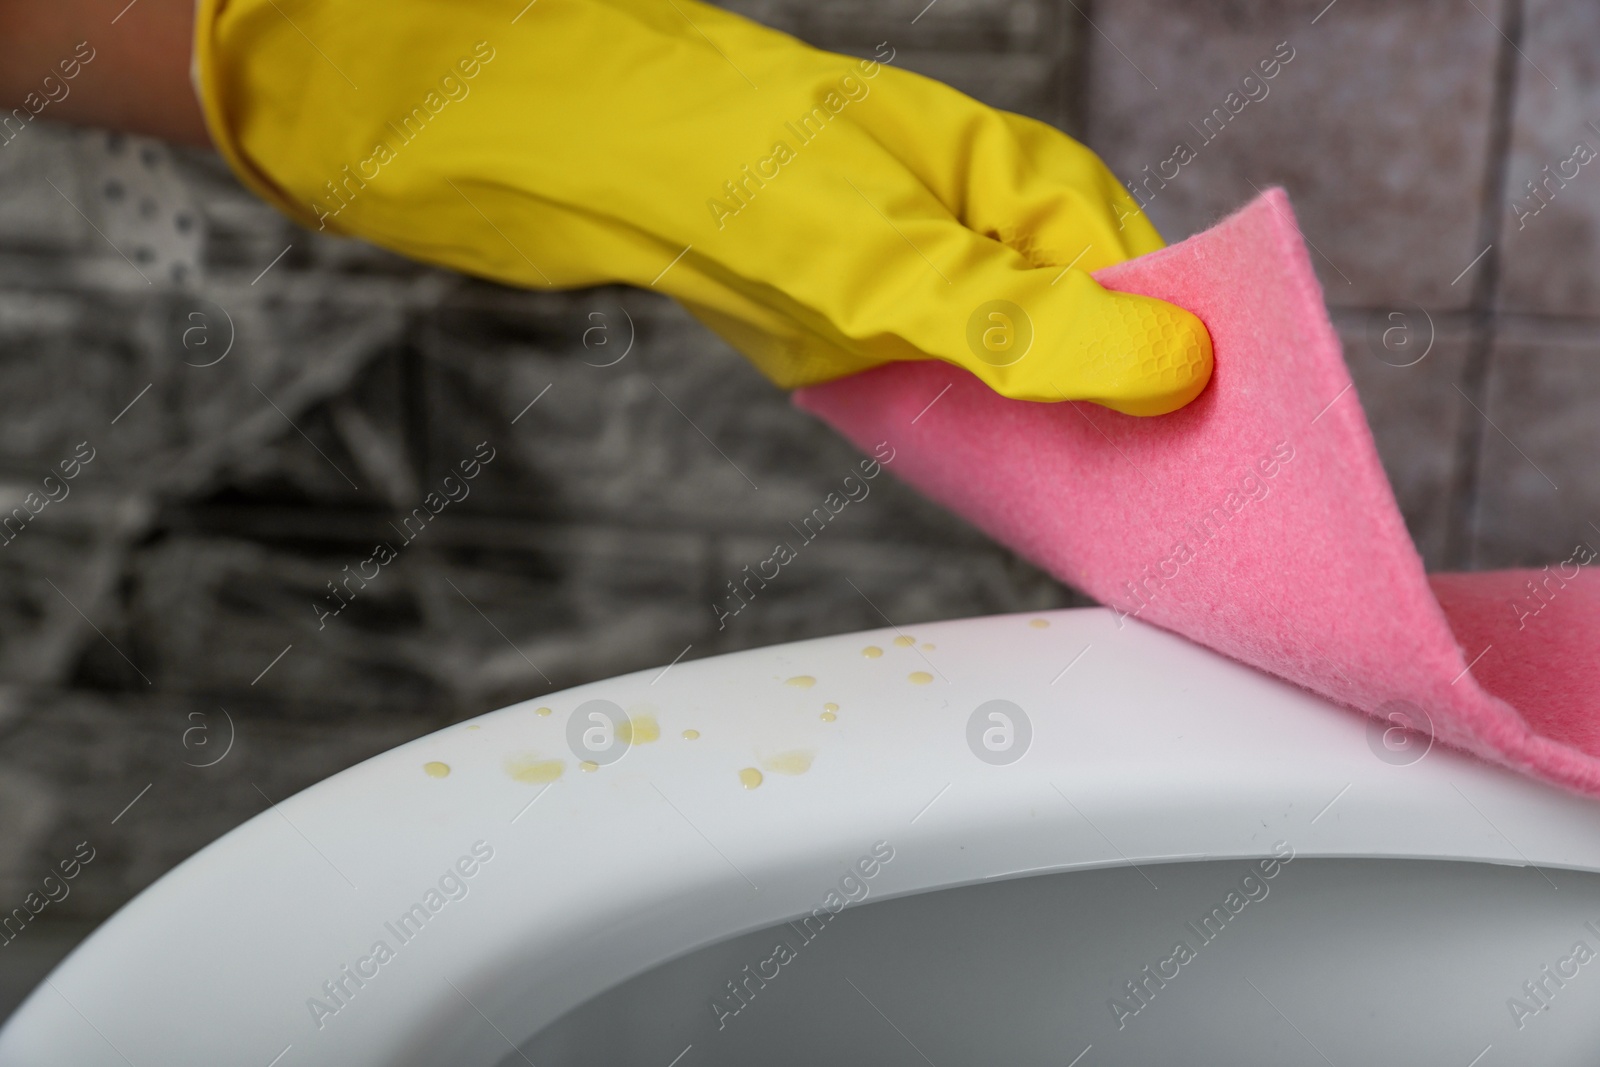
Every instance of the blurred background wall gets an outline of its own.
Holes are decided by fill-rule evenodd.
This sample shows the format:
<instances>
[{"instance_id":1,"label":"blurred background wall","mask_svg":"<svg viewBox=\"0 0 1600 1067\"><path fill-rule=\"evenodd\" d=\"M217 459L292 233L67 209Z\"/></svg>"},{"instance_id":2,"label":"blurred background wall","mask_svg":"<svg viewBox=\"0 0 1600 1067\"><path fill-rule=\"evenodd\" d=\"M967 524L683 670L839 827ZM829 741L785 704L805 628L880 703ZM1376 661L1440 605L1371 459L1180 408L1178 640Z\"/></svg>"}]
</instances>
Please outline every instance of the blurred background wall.
<instances>
[{"instance_id":1,"label":"blurred background wall","mask_svg":"<svg viewBox=\"0 0 1600 1067\"><path fill-rule=\"evenodd\" d=\"M639 291L528 294L413 265L367 246L303 232L245 193L214 155L37 121L0 148L0 515L7 515L59 462L93 451L69 491L0 546L0 910L9 910L82 840L97 854L71 891L0 952L0 1012L8 1009L85 931L187 855L275 801L372 754L465 717L583 681L749 646L880 625L1077 604L1081 599L888 478L838 519L785 575L719 632L711 606L721 589L839 483L855 455L672 303ZM1288 187L1346 346L1346 355L1414 538L1432 570L1547 563L1600 536L1600 372L1600 165L1575 162L1600 150L1600 8L1573 0L1076 0L741 0L729 6L826 48L867 56L886 41L900 64L1084 138L1123 178L1141 178L1187 142L1196 155L1150 199L1149 212L1170 241L1204 228L1272 183ZM483 473L341 613L319 626L316 603L482 441L495 451ZM1294 58L1220 131L1202 124L1253 67L1286 43Z\"/></svg>"}]
</instances>

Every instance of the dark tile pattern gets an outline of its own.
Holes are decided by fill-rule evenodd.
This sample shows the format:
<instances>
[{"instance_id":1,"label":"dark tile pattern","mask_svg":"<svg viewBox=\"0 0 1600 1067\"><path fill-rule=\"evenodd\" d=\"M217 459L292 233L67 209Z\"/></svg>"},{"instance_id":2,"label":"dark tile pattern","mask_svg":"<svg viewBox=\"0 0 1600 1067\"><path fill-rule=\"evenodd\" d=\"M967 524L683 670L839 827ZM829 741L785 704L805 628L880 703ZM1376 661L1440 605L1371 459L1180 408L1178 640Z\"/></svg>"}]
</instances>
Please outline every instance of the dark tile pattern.
<instances>
[{"instance_id":1,"label":"dark tile pattern","mask_svg":"<svg viewBox=\"0 0 1600 1067\"><path fill-rule=\"evenodd\" d=\"M1413 300L1435 310L1464 308L1468 291L1449 283L1476 255L1499 35L1487 16L1497 16L1497 4L1428 0L1398 5L1375 0L1340 0L1316 17L1323 4L1228 0L1183 4L1162 0L1120 0L1098 6L1092 48L1087 140L1125 180L1137 181L1153 221L1171 241L1199 231L1272 183L1288 188L1331 304L1368 307ZM1181 143L1195 155L1166 182L1159 171Z\"/></svg>"},{"instance_id":2,"label":"dark tile pattern","mask_svg":"<svg viewBox=\"0 0 1600 1067\"><path fill-rule=\"evenodd\" d=\"M1600 9L1593 5L1536 0L1528 5L1526 38L1516 68L1516 112L1502 213L1506 263L1501 305L1508 312L1579 316L1600 316L1600 138L1600 56L1594 45L1600 38Z\"/></svg>"},{"instance_id":3,"label":"dark tile pattern","mask_svg":"<svg viewBox=\"0 0 1600 1067\"><path fill-rule=\"evenodd\" d=\"M1600 331L1587 328L1552 337L1507 336L1496 347L1487 397L1480 416L1486 426L1481 448L1482 473L1474 564L1481 567L1539 566L1568 558L1579 541L1600 546L1600 480L1595 477L1596 410L1600 402Z\"/></svg>"}]
</instances>

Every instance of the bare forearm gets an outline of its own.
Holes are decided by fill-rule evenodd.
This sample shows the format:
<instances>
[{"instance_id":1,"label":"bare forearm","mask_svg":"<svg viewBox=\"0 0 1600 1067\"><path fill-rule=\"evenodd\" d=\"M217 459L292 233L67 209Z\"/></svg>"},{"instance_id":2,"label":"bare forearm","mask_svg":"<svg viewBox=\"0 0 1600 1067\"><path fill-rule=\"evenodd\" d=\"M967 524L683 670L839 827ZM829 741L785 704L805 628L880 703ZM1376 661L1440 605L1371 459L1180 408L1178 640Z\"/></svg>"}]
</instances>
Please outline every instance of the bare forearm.
<instances>
[{"instance_id":1,"label":"bare forearm","mask_svg":"<svg viewBox=\"0 0 1600 1067\"><path fill-rule=\"evenodd\" d=\"M24 115L148 134L181 143L209 144L200 109L188 76L194 11L193 0L77 0L0 0L0 114L11 115L16 108Z\"/></svg>"}]
</instances>

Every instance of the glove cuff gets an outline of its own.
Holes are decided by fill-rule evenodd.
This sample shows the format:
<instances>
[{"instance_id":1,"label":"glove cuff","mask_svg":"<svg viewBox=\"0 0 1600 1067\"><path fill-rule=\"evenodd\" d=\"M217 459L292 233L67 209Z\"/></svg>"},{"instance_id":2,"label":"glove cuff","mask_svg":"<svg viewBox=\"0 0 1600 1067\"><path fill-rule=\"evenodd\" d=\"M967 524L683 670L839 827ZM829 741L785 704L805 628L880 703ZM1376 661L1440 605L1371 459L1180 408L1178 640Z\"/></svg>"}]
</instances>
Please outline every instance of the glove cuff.
<instances>
[{"instance_id":1,"label":"glove cuff","mask_svg":"<svg viewBox=\"0 0 1600 1067\"><path fill-rule=\"evenodd\" d=\"M247 188L301 225L311 229L325 228L305 204L282 189L244 153L232 116L227 65L222 54L222 41L230 0L197 0L191 71L191 75L211 141L235 175Z\"/></svg>"}]
</instances>

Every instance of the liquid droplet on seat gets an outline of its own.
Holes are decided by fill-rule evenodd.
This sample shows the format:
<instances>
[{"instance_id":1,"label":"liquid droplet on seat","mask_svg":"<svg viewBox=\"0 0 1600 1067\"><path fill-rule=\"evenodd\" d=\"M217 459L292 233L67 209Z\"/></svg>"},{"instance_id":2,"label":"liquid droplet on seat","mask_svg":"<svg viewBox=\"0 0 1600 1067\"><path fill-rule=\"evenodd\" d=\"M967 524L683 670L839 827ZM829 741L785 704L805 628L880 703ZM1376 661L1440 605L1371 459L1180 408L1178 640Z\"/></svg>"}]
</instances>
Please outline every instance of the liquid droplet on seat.
<instances>
[{"instance_id":1,"label":"liquid droplet on seat","mask_svg":"<svg viewBox=\"0 0 1600 1067\"><path fill-rule=\"evenodd\" d=\"M564 761L559 759L541 759L532 754L509 758L505 764L506 771L512 778L520 782L542 784L553 782L561 776L564 771Z\"/></svg>"},{"instance_id":2,"label":"liquid droplet on seat","mask_svg":"<svg viewBox=\"0 0 1600 1067\"><path fill-rule=\"evenodd\" d=\"M770 772L787 775L800 775L806 773L811 767L814 757L814 751L802 749L781 753L763 761L763 766Z\"/></svg>"}]
</instances>

